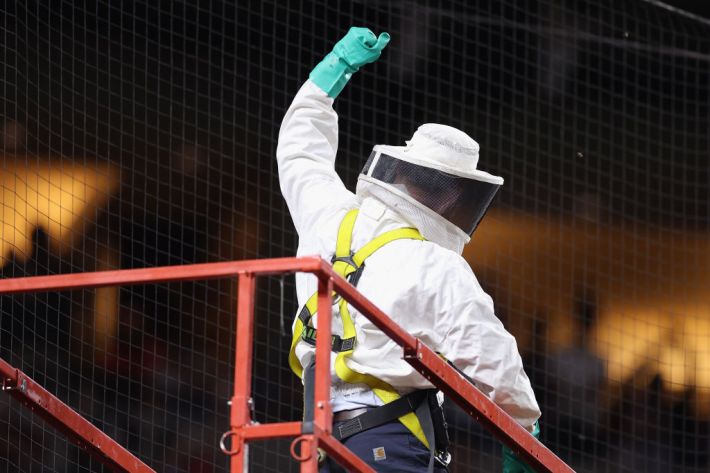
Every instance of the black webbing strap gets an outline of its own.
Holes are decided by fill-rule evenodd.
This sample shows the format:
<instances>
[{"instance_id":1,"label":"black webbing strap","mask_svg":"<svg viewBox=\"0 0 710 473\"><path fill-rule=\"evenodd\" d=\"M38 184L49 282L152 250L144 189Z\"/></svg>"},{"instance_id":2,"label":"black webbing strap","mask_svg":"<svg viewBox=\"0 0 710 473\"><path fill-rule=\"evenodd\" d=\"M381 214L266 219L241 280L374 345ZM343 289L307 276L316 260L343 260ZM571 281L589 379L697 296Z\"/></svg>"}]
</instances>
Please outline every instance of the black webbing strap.
<instances>
[{"instance_id":1,"label":"black webbing strap","mask_svg":"<svg viewBox=\"0 0 710 473\"><path fill-rule=\"evenodd\" d=\"M317 330L316 328L309 325L312 315L305 304L298 315L304 327L302 332L301 339L310 345L315 347ZM355 347L356 337L352 337L344 339L335 333L332 337L332 351L336 353L352 350Z\"/></svg>"},{"instance_id":2,"label":"black webbing strap","mask_svg":"<svg viewBox=\"0 0 710 473\"><path fill-rule=\"evenodd\" d=\"M302 427L302 434L308 434L313 433L314 400L315 372L315 362L313 358L305 368L303 372L304 394L303 420Z\"/></svg>"},{"instance_id":3,"label":"black webbing strap","mask_svg":"<svg viewBox=\"0 0 710 473\"><path fill-rule=\"evenodd\" d=\"M346 278L352 285L357 287L358 282L363 271L365 266L364 262L358 266L353 259L355 255L354 252L351 251L349 256L342 257L338 257L334 255L331 260L331 264L335 264L337 261L343 262L355 269L355 271L347 275Z\"/></svg>"},{"instance_id":4,"label":"black webbing strap","mask_svg":"<svg viewBox=\"0 0 710 473\"><path fill-rule=\"evenodd\" d=\"M332 335L332 343L331 350L336 353L352 350L355 344L356 337L352 337L344 339L337 335ZM317 329L310 326L305 326L302 333L301 339L310 345L315 347L316 343L316 339Z\"/></svg>"},{"instance_id":5,"label":"black webbing strap","mask_svg":"<svg viewBox=\"0 0 710 473\"><path fill-rule=\"evenodd\" d=\"M429 395L436 396L435 391L427 390L425 398L416 408L415 413L420 423L424 435L428 442L429 446L430 455L427 473L433 473L436 454L436 445L435 432L430 409Z\"/></svg>"},{"instance_id":6,"label":"black webbing strap","mask_svg":"<svg viewBox=\"0 0 710 473\"><path fill-rule=\"evenodd\" d=\"M339 425L333 429L333 436L341 442L353 435L379 426L395 420L410 412L414 412L420 422L424 435L429 443L430 457L427 473L433 473L435 461L438 457L435 428L431 412L431 403L436 402L436 390L421 390L413 392L385 405L375 408L364 413ZM446 467L447 461L441 462ZM448 452L442 452L445 456Z\"/></svg>"},{"instance_id":7,"label":"black webbing strap","mask_svg":"<svg viewBox=\"0 0 710 473\"><path fill-rule=\"evenodd\" d=\"M356 417L341 424L336 428L333 429L333 436L341 442L351 436L364 431L384 424L397 419L402 416L410 412L415 412L419 406L426 403L427 391L420 390L413 392L385 405L372 409Z\"/></svg>"},{"instance_id":8,"label":"black webbing strap","mask_svg":"<svg viewBox=\"0 0 710 473\"><path fill-rule=\"evenodd\" d=\"M309 311L307 306L305 304L299 313L298 317L305 326L309 323L312 316Z\"/></svg>"}]
</instances>

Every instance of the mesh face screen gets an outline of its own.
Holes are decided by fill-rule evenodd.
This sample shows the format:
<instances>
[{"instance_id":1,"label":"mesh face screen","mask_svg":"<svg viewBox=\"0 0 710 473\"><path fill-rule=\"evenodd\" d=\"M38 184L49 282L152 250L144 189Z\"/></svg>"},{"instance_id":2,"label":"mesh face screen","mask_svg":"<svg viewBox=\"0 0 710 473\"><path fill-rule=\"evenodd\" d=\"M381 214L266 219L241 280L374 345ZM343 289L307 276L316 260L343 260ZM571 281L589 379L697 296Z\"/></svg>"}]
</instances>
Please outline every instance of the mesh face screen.
<instances>
[{"instance_id":1,"label":"mesh face screen","mask_svg":"<svg viewBox=\"0 0 710 473\"><path fill-rule=\"evenodd\" d=\"M458 227L469 235L473 232L488 208L500 186L471 178L464 178L404 161L380 152L379 156L371 157L366 165L367 175L400 190Z\"/></svg>"},{"instance_id":2,"label":"mesh face screen","mask_svg":"<svg viewBox=\"0 0 710 473\"><path fill-rule=\"evenodd\" d=\"M279 189L275 153L281 119L309 72L352 25L390 32L392 40L378 61L360 68L335 103L340 125L336 170L351 190L374 143L403 143L421 123L442 123L473 132L486 170L507 180L464 253L506 329L513 334L542 410L542 441L579 472L707 472L710 467L710 191L710 23L649 0L232 1L31 1L4 2L0 19L0 257L2 278L294 255L298 240ZM19 368L159 472L228 472L228 457L218 450L219 436L228 429L235 340L236 286L231 280L0 296L0 357ZM258 282L254 372L255 419L259 422L298 420L302 414L302 387L286 363L296 305L293 277L263 279ZM97 472L105 469L17 401L0 391L0 472ZM500 445L473 420L447 403L453 458L451 471L500 471ZM288 441L256 442L249 451L252 473L299 471L288 452Z\"/></svg>"}]
</instances>

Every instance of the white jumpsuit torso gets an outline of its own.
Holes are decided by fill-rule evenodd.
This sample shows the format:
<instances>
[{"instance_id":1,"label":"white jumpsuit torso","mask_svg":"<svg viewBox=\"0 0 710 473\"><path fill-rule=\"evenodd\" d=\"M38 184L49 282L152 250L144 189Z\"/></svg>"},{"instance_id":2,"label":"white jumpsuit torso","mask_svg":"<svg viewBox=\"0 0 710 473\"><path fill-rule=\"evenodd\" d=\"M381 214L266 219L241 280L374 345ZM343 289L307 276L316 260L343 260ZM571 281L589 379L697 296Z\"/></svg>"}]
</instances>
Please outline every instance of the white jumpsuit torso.
<instances>
[{"instance_id":1,"label":"white jumpsuit torso","mask_svg":"<svg viewBox=\"0 0 710 473\"><path fill-rule=\"evenodd\" d=\"M366 260L365 269L358 283L358 290L403 328L441 354L474 381L477 387L524 427L529 428L540 417L540 411L513 338L495 315L492 300L482 289L466 261L458 254L429 241L397 240L384 246ZM281 187L299 236L298 255L319 255L328 260L333 256L339 226L348 209L361 208L354 229L352 247L354 251L386 231L410 226L403 218L373 198L360 199L346 189L334 169L338 136L337 115L332 107L333 100L308 80L296 96L282 123L277 152ZM401 394L433 386L402 359L402 349L355 309L349 307L357 333L356 347L347 362L351 370L372 375L390 384ZM382 404L367 386L350 385L340 382L332 369L333 383L331 399L335 411ZM301 306L317 289L316 277L306 274L296 274L298 302ZM296 347L296 354L304 367L313 353L313 347L301 341ZM334 305L333 332L342 334L342 325Z\"/></svg>"}]
</instances>

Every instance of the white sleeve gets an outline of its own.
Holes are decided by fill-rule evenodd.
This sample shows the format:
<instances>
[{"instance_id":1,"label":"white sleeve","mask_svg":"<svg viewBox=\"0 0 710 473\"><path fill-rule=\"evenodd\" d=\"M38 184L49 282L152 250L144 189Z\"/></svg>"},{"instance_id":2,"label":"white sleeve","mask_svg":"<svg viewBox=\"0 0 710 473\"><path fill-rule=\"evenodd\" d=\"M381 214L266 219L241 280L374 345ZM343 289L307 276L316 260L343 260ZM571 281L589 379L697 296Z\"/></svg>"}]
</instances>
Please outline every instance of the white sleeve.
<instances>
[{"instance_id":1,"label":"white sleeve","mask_svg":"<svg viewBox=\"0 0 710 473\"><path fill-rule=\"evenodd\" d=\"M529 380L524 370L515 339L504 327L500 320L494 314L492 299L482 290L472 273L475 287L459 288L460 303L454 305L454 310L443 316L448 330L443 342L441 353L458 368L474 381L475 385L495 403L520 424L529 430L539 418L541 413Z\"/></svg>"},{"instance_id":2,"label":"white sleeve","mask_svg":"<svg viewBox=\"0 0 710 473\"><path fill-rule=\"evenodd\" d=\"M283 120L279 135L277 152L280 186L299 236L303 237L310 231L317 229L319 220L332 214L334 210L353 207L356 201L354 194L347 190L334 168L338 142L338 117L332 106L334 100L309 80L301 88L294 99Z\"/></svg>"}]
</instances>

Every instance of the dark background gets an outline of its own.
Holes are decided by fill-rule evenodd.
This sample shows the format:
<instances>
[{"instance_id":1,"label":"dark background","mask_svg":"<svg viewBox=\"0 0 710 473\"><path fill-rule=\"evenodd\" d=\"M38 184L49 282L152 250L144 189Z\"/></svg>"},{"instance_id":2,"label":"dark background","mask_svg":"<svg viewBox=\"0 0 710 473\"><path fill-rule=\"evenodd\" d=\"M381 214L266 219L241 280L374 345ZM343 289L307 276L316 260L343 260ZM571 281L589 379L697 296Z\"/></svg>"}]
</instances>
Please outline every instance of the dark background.
<instances>
[{"instance_id":1,"label":"dark background","mask_svg":"<svg viewBox=\"0 0 710 473\"><path fill-rule=\"evenodd\" d=\"M710 24L644 1L228 2L206 2L9 2L0 21L2 70L0 108L4 121L22 130L20 142L3 141L4 164L42 163L52 169L69 160L86 166L107 163L118 170L118 190L105 193L105 204L86 217L86 228L70 248L55 252L45 228L34 229L31 254L12 254L2 269L3 277L292 255L296 237L278 189L274 156L281 116L309 71L352 24L389 31L393 39L380 60L357 74L335 105L340 117L340 155L336 166L351 189L373 143L402 144L422 122L442 122L467 130L482 146L481 167L507 179L495 208L548 219L570 217L592 202L603 226L632 228L638 224L680 232L707 232L709 224ZM226 428L233 341L234 286L226 282L139 287L119 290L116 326L105 345L96 345L93 291L0 298L0 354L35 378L159 471L225 471L226 459L215 446ZM684 399L666 402L656 380L630 384L624 399L611 406L600 401L605 368L585 353L581 360L587 381L572 389L573 379L543 337L524 357L547 417L543 419L544 441L579 471L704 471L707 467L708 420L697 416ZM255 390L258 417L262 422L300 417L300 386L286 367L288 328L295 305L290 277L282 289L278 278L260 284ZM100 468L13 402L0 401L0 471L93 471ZM498 446L466 418L453 417L456 470L497 468ZM283 445L254 448L252 471L286 471L290 463ZM573 402L581 392L590 408L605 411L583 418L553 414L561 402ZM709 7L701 2L673 2L707 17ZM494 294L497 282L481 281ZM580 303L581 315L592 310Z\"/></svg>"},{"instance_id":2,"label":"dark background","mask_svg":"<svg viewBox=\"0 0 710 473\"><path fill-rule=\"evenodd\" d=\"M706 19L710 17L710 6L706 2L689 0L672 0L664 3L686 11L686 12L693 13L702 17Z\"/></svg>"}]
</instances>

